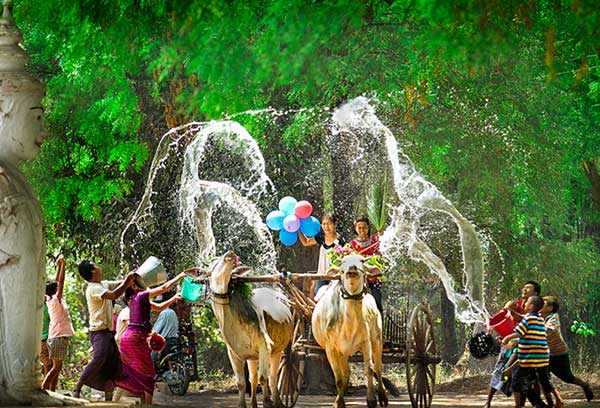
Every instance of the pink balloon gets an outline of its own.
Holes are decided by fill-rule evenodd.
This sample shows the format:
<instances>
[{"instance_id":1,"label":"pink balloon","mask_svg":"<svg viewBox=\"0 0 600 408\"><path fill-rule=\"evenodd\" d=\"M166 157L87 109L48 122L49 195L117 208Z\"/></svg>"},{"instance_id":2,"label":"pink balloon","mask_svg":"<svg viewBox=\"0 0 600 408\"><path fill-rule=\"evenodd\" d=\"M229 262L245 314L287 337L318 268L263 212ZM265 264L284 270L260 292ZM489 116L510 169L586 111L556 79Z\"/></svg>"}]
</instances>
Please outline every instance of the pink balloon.
<instances>
[{"instance_id":1,"label":"pink balloon","mask_svg":"<svg viewBox=\"0 0 600 408\"><path fill-rule=\"evenodd\" d=\"M299 218L301 219L309 217L311 214L313 209L312 206L309 202L305 200L300 200L296 205L294 210L294 214Z\"/></svg>"},{"instance_id":2,"label":"pink balloon","mask_svg":"<svg viewBox=\"0 0 600 408\"><path fill-rule=\"evenodd\" d=\"M283 223L283 227L286 231L291 232L295 232L299 229L300 225L300 220L294 215L289 215L284 218Z\"/></svg>"}]
</instances>

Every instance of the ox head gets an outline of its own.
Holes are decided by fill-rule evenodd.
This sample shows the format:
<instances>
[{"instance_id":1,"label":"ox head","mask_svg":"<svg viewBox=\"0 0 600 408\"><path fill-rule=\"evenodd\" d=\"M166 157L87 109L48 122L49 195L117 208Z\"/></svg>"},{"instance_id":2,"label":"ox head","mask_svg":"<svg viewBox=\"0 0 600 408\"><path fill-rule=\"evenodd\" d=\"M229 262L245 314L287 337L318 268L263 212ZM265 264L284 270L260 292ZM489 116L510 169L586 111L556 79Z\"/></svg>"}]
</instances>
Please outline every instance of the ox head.
<instances>
[{"instance_id":1,"label":"ox head","mask_svg":"<svg viewBox=\"0 0 600 408\"><path fill-rule=\"evenodd\" d=\"M238 259L237 255L231 251L228 252L211 262L208 272L210 275L209 281L211 291L222 294L227 293L229 285L232 275L237 275L241 276L249 272L250 268L246 266L237 266Z\"/></svg>"},{"instance_id":2,"label":"ox head","mask_svg":"<svg viewBox=\"0 0 600 408\"><path fill-rule=\"evenodd\" d=\"M342 263L340 267L330 267L327 272L329 274L333 273L340 274L340 283L346 291L351 295L358 295L363 291L366 282L366 278L372 275L376 275L380 272L379 268L365 264L368 258L365 258L360 255L349 255L342 258Z\"/></svg>"}]
</instances>

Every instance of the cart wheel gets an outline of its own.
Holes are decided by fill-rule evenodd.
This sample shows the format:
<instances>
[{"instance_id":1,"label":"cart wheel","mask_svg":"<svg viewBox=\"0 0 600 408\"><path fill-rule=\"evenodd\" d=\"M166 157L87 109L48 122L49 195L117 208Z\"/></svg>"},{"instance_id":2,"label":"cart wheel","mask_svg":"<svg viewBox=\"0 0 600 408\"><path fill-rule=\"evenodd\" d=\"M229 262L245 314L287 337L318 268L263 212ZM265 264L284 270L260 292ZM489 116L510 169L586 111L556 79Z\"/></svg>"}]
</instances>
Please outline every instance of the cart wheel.
<instances>
[{"instance_id":1,"label":"cart wheel","mask_svg":"<svg viewBox=\"0 0 600 408\"><path fill-rule=\"evenodd\" d=\"M304 356L299 354L303 350L303 346L299 341L305 337L304 321L300 316L295 316L296 322L292 339L290 343L283 352L282 360L279 367L278 374L278 388L283 405L287 408L293 408L298 399L301 387L303 383L304 365Z\"/></svg>"},{"instance_id":2,"label":"cart wheel","mask_svg":"<svg viewBox=\"0 0 600 408\"><path fill-rule=\"evenodd\" d=\"M430 357L436 356L436 351L434 335L434 328L431 313L426 305L422 304L413 309L408 327L407 335L406 372L408 391L411 402L413 408L428 408L431 406L434 392L436 373L436 364L432 362Z\"/></svg>"}]
</instances>

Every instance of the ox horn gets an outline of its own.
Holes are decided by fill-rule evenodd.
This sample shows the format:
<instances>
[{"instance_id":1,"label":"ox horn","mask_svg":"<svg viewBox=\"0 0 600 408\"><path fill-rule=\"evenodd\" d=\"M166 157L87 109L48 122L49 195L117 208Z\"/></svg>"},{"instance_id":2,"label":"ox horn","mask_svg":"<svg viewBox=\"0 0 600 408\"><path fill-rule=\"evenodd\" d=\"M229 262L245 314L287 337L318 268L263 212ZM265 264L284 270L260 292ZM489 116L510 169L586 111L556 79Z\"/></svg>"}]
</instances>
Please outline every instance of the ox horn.
<instances>
[{"instance_id":1,"label":"ox horn","mask_svg":"<svg viewBox=\"0 0 600 408\"><path fill-rule=\"evenodd\" d=\"M326 274L327 275L333 276L340 275L342 271L341 267L333 266L331 266L327 269Z\"/></svg>"},{"instance_id":2,"label":"ox horn","mask_svg":"<svg viewBox=\"0 0 600 408\"><path fill-rule=\"evenodd\" d=\"M242 265L237 267L232 270L232 275L240 276L244 276L252 271L252 267Z\"/></svg>"},{"instance_id":3,"label":"ox horn","mask_svg":"<svg viewBox=\"0 0 600 408\"><path fill-rule=\"evenodd\" d=\"M369 277L373 277L381 275L381 270L379 267L371 265L367 265L363 264L363 268L365 271L367 276Z\"/></svg>"},{"instance_id":4,"label":"ox horn","mask_svg":"<svg viewBox=\"0 0 600 408\"><path fill-rule=\"evenodd\" d=\"M209 274L211 273L205 270L200 267L193 267L191 268L186 269L182 272L189 276L194 277L199 277L211 275Z\"/></svg>"}]
</instances>

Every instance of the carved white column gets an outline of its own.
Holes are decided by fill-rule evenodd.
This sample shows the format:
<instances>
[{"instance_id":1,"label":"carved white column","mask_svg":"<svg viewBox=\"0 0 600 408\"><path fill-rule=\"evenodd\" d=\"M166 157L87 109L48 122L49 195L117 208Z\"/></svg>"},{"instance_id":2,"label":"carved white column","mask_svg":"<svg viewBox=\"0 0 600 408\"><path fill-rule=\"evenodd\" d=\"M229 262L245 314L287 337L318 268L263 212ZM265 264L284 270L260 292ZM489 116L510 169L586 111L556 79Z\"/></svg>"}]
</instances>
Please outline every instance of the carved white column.
<instances>
[{"instance_id":1,"label":"carved white column","mask_svg":"<svg viewBox=\"0 0 600 408\"><path fill-rule=\"evenodd\" d=\"M0 405L19 404L32 404L40 401L41 372L39 368L40 341L45 280L45 254L46 250L41 209L29 183L18 167L19 162L33 159L38 153L44 134L41 102L44 92L43 84L25 72L24 66L29 59L19 44L22 36L14 24L11 1L3 0L3 16L0 20Z\"/></svg>"}]
</instances>

